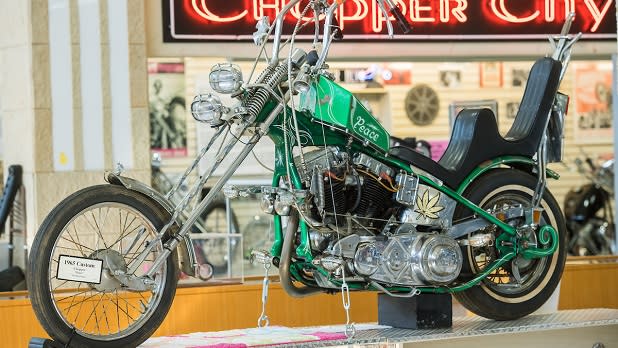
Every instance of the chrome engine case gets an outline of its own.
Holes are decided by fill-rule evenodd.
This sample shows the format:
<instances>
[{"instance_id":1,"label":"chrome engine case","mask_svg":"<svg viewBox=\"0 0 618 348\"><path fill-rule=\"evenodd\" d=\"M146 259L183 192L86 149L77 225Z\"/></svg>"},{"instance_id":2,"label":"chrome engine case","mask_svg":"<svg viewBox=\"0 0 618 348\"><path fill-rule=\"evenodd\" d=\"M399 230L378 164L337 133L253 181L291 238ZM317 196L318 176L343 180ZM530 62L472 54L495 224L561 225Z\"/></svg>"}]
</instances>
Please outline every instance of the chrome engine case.
<instances>
[{"instance_id":1,"label":"chrome engine case","mask_svg":"<svg viewBox=\"0 0 618 348\"><path fill-rule=\"evenodd\" d=\"M463 262L462 252L458 244L453 238L440 234L414 232L394 235L386 239L378 238L364 239L358 245L354 254L354 269L357 274L383 284L409 286L432 285L447 285L457 278L461 270Z\"/></svg>"}]
</instances>

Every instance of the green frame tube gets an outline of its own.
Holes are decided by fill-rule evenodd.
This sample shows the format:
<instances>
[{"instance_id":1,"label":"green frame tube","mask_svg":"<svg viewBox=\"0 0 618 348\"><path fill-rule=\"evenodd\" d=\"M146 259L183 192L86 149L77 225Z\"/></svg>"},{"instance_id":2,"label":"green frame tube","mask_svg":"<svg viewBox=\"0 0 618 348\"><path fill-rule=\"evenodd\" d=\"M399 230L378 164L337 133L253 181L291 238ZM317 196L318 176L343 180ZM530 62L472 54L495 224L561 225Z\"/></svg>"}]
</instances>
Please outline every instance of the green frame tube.
<instances>
[{"instance_id":1,"label":"green frame tube","mask_svg":"<svg viewBox=\"0 0 618 348\"><path fill-rule=\"evenodd\" d=\"M462 291L478 284L493 271L518 255L528 258L541 258L553 254L557 248L558 232L551 226L543 226L539 232L539 242L543 245L552 244L547 248L522 248L516 228L498 219L464 197L462 195L472 182L485 173L502 165L513 166L519 165L536 166L536 162L529 158L517 156L506 156L497 158L482 164L469 174L456 191L422 174L416 174L423 183L445 194L505 232L498 238L497 243L504 244L497 247L502 256L473 279L455 287L418 287L422 292L441 293ZM312 122L312 117L308 112L297 111L298 127L309 136L310 141L302 146L319 146L330 145L366 153L379 160L409 173L415 173L411 166L398 159L389 156L375 147L367 147L355 140L349 142L339 129L326 127L319 123ZM282 114L271 126L269 134L275 144L275 166L272 182L273 187L278 187L281 179L290 176L289 180L295 189L302 189L302 180L294 163L292 149L297 145L294 136L284 140L284 118ZM311 251L308 227L302 218L299 222L300 242L296 249L296 254L303 260L292 264L292 275L299 281L309 286L316 286L315 282L308 282L299 275L298 267L309 267L317 271L322 271L312 264L313 256ZM274 215L274 241L271 251L273 256L280 257L283 243L283 229L281 216ZM366 289L371 288L365 283L356 284L351 282L350 289ZM548 169L547 176L557 179L560 175ZM394 287L388 290L399 291L411 291L407 287ZM330 280L336 285L337 280Z\"/></svg>"}]
</instances>

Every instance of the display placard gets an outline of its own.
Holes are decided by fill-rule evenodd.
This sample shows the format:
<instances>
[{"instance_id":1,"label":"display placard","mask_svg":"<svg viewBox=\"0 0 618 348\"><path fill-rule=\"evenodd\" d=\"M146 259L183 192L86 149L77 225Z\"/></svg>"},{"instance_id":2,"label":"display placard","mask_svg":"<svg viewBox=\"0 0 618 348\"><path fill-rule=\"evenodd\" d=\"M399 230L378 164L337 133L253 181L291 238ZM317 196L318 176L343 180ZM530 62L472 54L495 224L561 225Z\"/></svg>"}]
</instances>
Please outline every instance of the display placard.
<instances>
[{"instance_id":1,"label":"display placard","mask_svg":"<svg viewBox=\"0 0 618 348\"><path fill-rule=\"evenodd\" d=\"M101 282L102 267L103 261L99 259L93 259L64 255L60 255L58 260L57 279L64 280L100 284Z\"/></svg>"},{"instance_id":2,"label":"display placard","mask_svg":"<svg viewBox=\"0 0 618 348\"><path fill-rule=\"evenodd\" d=\"M615 0L520 0L516 1L494 0L473 1L465 0L395 0L414 29L410 35L395 35L396 40L499 40L546 39L547 35L559 33L568 13L574 11L576 15L571 32L584 32L583 39L616 39ZM251 40L257 21L265 15L272 19L290 2L285 0L162 0L164 42L190 42L220 40L234 41L239 40ZM345 35L345 40L368 40L382 38L387 34L385 18L374 0L348 0L336 12L337 20ZM303 0L289 12L284 21L284 33L290 33L298 21L308 1ZM296 37L300 40L313 37L313 25L309 25ZM312 16L303 17L301 21L310 21ZM393 23L397 33L397 25Z\"/></svg>"}]
</instances>

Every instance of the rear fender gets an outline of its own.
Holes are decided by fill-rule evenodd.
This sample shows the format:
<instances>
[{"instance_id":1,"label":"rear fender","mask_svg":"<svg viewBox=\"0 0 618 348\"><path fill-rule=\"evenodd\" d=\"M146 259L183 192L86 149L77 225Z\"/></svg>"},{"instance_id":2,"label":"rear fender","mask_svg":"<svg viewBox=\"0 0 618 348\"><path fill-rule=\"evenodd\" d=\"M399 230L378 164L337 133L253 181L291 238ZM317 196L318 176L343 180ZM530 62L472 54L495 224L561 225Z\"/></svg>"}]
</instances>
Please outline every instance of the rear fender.
<instances>
[{"instance_id":1,"label":"rear fender","mask_svg":"<svg viewBox=\"0 0 618 348\"><path fill-rule=\"evenodd\" d=\"M532 159L527 157L513 156L504 156L506 157L501 157L485 162L480 165L467 176L457 189L457 193L461 195L468 187L472 182L485 173L503 165L522 170L531 174L536 175L534 171L537 167L537 163ZM558 180L560 175L553 170L547 169L546 171L547 177Z\"/></svg>"},{"instance_id":2,"label":"rear fender","mask_svg":"<svg viewBox=\"0 0 618 348\"><path fill-rule=\"evenodd\" d=\"M134 179L114 174L115 173L108 173L106 179L110 184L122 186L130 190L138 192L150 198L166 210L172 216L175 209L174 205L163 195L149 186ZM181 271L190 276L196 276L196 270L197 264L195 252L191 240L188 236L184 236L183 239L184 243L179 243L178 246L180 266ZM177 224L181 226L181 222L177 220Z\"/></svg>"}]
</instances>

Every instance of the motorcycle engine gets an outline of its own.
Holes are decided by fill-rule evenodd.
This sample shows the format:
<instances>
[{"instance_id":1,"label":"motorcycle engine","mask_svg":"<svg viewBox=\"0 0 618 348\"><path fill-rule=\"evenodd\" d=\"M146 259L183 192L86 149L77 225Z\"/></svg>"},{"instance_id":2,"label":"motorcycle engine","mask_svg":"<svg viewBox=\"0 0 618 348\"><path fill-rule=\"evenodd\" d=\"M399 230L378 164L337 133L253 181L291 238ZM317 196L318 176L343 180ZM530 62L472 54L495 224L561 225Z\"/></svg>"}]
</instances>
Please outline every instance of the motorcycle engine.
<instances>
[{"instance_id":1,"label":"motorcycle engine","mask_svg":"<svg viewBox=\"0 0 618 348\"><path fill-rule=\"evenodd\" d=\"M304 176L306 181L310 183L310 191L313 197L312 206L310 212L314 219L321 222L323 226L331 230L336 230L344 234L349 234L360 229L366 234L367 230L377 232L386 224L385 214L394 203L392 196L395 191L393 176L395 171L391 168L361 153L352 156L335 148L327 148L310 152L304 155L306 172ZM299 158L294 159L299 163Z\"/></svg>"},{"instance_id":2,"label":"motorcycle engine","mask_svg":"<svg viewBox=\"0 0 618 348\"><path fill-rule=\"evenodd\" d=\"M333 147L304 153L304 167L299 158L295 158L297 168L302 168L303 178L308 185L310 194L304 213L309 223L311 244L318 263L336 278L344 266L348 275L353 274L360 280L370 280L385 284L408 286L449 284L459 275L463 262L462 252L457 242L452 238L440 233L439 218L433 225L429 224L420 216L401 218L413 213L416 196L402 194L417 191L415 178L411 176L397 177L394 169L362 153L349 154ZM316 272L316 279L321 286L328 287L331 283ZM438 197L434 192L428 196Z\"/></svg>"},{"instance_id":3,"label":"motorcycle engine","mask_svg":"<svg viewBox=\"0 0 618 348\"><path fill-rule=\"evenodd\" d=\"M378 282L400 285L439 285L448 284L457 278L461 270L462 264L462 252L456 241L444 235L425 233L405 233L393 236L386 239L375 239L359 243L354 256L354 269L357 274Z\"/></svg>"}]
</instances>

